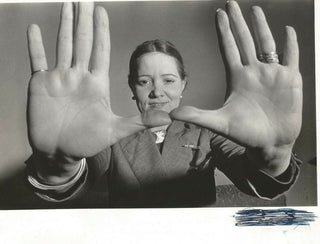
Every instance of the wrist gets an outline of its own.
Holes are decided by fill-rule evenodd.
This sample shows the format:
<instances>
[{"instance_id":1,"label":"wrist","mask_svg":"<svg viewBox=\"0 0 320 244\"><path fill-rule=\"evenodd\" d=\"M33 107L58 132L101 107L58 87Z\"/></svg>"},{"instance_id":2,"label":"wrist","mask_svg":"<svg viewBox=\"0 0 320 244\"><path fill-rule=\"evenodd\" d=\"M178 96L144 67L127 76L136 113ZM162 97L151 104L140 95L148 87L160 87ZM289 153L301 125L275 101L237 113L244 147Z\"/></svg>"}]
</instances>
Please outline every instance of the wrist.
<instances>
[{"instance_id":1,"label":"wrist","mask_svg":"<svg viewBox=\"0 0 320 244\"><path fill-rule=\"evenodd\" d=\"M81 160L74 160L66 158L67 157L45 155L38 152L34 152L31 158L32 168L32 175L42 183L48 185L59 185L63 184L67 182L76 175L79 170L81 164Z\"/></svg>"},{"instance_id":2,"label":"wrist","mask_svg":"<svg viewBox=\"0 0 320 244\"><path fill-rule=\"evenodd\" d=\"M263 149L257 149L247 148L246 153L249 160L252 164L252 166L267 173L268 174L274 177L276 177L280 175L286 171L290 163L292 151L293 144L291 145L287 145L276 147L271 147Z\"/></svg>"}]
</instances>

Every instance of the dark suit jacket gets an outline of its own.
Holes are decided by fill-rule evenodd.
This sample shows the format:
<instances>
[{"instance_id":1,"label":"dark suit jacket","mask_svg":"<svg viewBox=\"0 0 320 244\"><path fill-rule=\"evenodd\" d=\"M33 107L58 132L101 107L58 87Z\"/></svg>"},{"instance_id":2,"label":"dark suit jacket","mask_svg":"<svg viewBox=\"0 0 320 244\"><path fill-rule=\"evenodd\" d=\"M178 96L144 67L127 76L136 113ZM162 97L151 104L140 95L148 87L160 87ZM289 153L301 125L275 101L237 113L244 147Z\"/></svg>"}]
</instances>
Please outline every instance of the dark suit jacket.
<instances>
[{"instance_id":1,"label":"dark suit jacket","mask_svg":"<svg viewBox=\"0 0 320 244\"><path fill-rule=\"evenodd\" d=\"M204 128L175 120L168 129L161 153L155 143L153 136L149 130L139 132L122 140L93 157L87 159L88 173L85 182L80 187L96 185L100 181L104 182L105 190L109 192L108 207L180 207L203 206L209 205L215 201L215 190L214 171L217 167L226 174L240 190L248 194L267 199L273 199L289 189L298 177L299 169L293 158L286 174L290 176L280 180L250 166L246 157L244 148Z\"/></svg>"}]
</instances>

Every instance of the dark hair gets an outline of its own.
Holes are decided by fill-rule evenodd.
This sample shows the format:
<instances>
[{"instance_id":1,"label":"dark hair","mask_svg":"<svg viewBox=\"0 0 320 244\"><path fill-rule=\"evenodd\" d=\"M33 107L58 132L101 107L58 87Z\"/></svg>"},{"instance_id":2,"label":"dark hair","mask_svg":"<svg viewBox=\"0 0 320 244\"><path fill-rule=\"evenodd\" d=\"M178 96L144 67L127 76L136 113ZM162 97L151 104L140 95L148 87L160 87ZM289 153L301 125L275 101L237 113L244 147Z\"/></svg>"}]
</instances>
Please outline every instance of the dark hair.
<instances>
[{"instance_id":1,"label":"dark hair","mask_svg":"<svg viewBox=\"0 0 320 244\"><path fill-rule=\"evenodd\" d=\"M129 68L128 82L130 87L133 88L134 84L134 81L136 77L138 61L139 57L140 57L145 54L152 52L160 52L168 55L175 58L177 65L178 71L181 79L185 79L186 75L185 69L184 67L183 60L179 52L173 44L169 42L164 40L156 39L157 40L152 40L144 42L138 46L132 54L130 59Z\"/></svg>"}]
</instances>

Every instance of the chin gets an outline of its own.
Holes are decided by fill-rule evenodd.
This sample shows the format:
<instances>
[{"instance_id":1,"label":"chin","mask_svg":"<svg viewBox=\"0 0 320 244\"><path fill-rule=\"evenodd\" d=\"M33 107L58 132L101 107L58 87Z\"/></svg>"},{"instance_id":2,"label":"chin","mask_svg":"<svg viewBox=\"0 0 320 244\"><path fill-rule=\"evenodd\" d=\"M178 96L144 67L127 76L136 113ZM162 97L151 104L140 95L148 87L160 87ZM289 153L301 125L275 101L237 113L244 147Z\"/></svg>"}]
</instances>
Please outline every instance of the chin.
<instances>
[{"instance_id":1,"label":"chin","mask_svg":"<svg viewBox=\"0 0 320 244\"><path fill-rule=\"evenodd\" d=\"M169 113L178 107L179 106L173 107L169 106L171 107L166 106L158 107L154 106L156 107L154 107L149 106L144 108L139 109L142 113L150 110L154 110L163 111Z\"/></svg>"},{"instance_id":2,"label":"chin","mask_svg":"<svg viewBox=\"0 0 320 244\"><path fill-rule=\"evenodd\" d=\"M144 111L156 110L157 111L161 111L168 112L169 113L167 109L159 108L150 108Z\"/></svg>"}]
</instances>

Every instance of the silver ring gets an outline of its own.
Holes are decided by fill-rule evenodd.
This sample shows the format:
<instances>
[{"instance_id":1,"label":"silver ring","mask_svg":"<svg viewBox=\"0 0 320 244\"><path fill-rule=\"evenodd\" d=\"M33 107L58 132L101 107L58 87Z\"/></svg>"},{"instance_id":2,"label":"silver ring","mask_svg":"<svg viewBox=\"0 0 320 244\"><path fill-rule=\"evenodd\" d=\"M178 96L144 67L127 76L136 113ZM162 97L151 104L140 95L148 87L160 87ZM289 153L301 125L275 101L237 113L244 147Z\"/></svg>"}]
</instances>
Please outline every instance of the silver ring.
<instances>
[{"instance_id":1,"label":"silver ring","mask_svg":"<svg viewBox=\"0 0 320 244\"><path fill-rule=\"evenodd\" d=\"M271 52L269 53L259 54L258 56L258 60L264 63L279 63L279 61L278 54L275 52Z\"/></svg>"},{"instance_id":2,"label":"silver ring","mask_svg":"<svg viewBox=\"0 0 320 244\"><path fill-rule=\"evenodd\" d=\"M32 73L33 76L35 73L48 71L49 70L41 69L33 72Z\"/></svg>"}]
</instances>

